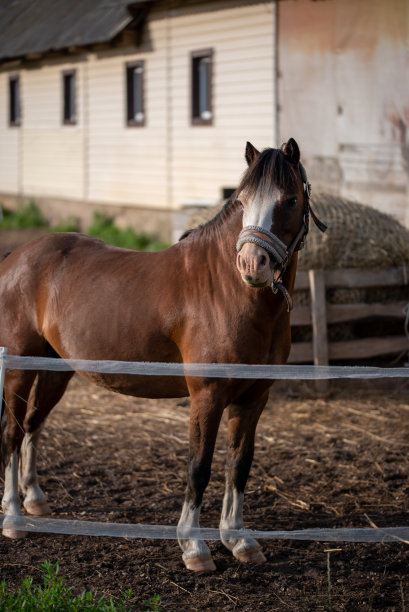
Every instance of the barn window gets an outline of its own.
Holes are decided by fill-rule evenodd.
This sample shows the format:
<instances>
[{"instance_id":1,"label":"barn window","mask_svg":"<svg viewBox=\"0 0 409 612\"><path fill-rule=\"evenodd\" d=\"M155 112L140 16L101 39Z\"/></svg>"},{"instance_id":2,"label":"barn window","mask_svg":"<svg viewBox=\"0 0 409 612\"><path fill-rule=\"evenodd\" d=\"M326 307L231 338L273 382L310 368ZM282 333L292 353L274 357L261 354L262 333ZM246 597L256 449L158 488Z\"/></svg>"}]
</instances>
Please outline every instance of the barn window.
<instances>
[{"instance_id":1,"label":"barn window","mask_svg":"<svg viewBox=\"0 0 409 612\"><path fill-rule=\"evenodd\" d=\"M76 124L76 70L70 70L68 71L63 71L62 75L63 83L63 124Z\"/></svg>"},{"instance_id":2,"label":"barn window","mask_svg":"<svg viewBox=\"0 0 409 612\"><path fill-rule=\"evenodd\" d=\"M213 49L207 49L205 50L195 51L191 53L191 94L192 98L191 107L192 110L191 117L193 125L211 125L213 121L212 96L212 79Z\"/></svg>"},{"instance_id":3,"label":"barn window","mask_svg":"<svg viewBox=\"0 0 409 612\"><path fill-rule=\"evenodd\" d=\"M144 96L144 61L137 61L126 64L126 109L127 125L132 126L145 126Z\"/></svg>"},{"instance_id":4,"label":"barn window","mask_svg":"<svg viewBox=\"0 0 409 612\"><path fill-rule=\"evenodd\" d=\"M12 126L19 126L21 119L20 94L20 81L18 75L10 75L9 80L9 124Z\"/></svg>"}]
</instances>

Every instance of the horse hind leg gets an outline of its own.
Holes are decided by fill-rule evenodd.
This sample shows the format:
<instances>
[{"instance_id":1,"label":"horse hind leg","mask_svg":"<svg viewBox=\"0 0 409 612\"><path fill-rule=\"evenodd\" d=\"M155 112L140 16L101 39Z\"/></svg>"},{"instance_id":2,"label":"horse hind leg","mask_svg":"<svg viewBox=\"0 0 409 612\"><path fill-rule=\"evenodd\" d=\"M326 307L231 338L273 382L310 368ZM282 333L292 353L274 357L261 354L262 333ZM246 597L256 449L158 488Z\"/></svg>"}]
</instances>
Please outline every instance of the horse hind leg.
<instances>
[{"instance_id":1,"label":"horse hind leg","mask_svg":"<svg viewBox=\"0 0 409 612\"><path fill-rule=\"evenodd\" d=\"M251 404L241 405L230 405L229 410L228 424L229 446L226 467L226 484L220 524L220 529L222 542L233 554L240 562L264 563L266 559L258 542L250 537L235 539L228 535L228 530L243 529L243 509L244 491L250 470L253 457L255 432L258 421L267 400L267 393L263 398Z\"/></svg>"},{"instance_id":2,"label":"horse hind leg","mask_svg":"<svg viewBox=\"0 0 409 612\"><path fill-rule=\"evenodd\" d=\"M62 372L40 371L38 377L37 384L30 400L26 421L26 432L22 442L20 456L19 485L24 497L23 505L27 513L37 516L43 516L51 513L45 494L39 486L37 471L37 458L40 435L44 425L45 420L53 408L63 396L69 381L73 374L72 372Z\"/></svg>"},{"instance_id":3,"label":"horse hind leg","mask_svg":"<svg viewBox=\"0 0 409 612\"><path fill-rule=\"evenodd\" d=\"M18 465L20 448L25 433L24 426L30 392L37 372L29 371L19 371L15 370L6 372L4 391L4 401L6 412L2 421L1 444L1 457L4 470L4 491L2 501L2 507L5 517L3 524L3 536L18 539L25 536L25 532L19 530L13 527L12 521L7 525L7 518L21 516L20 501L18 487Z\"/></svg>"}]
</instances>

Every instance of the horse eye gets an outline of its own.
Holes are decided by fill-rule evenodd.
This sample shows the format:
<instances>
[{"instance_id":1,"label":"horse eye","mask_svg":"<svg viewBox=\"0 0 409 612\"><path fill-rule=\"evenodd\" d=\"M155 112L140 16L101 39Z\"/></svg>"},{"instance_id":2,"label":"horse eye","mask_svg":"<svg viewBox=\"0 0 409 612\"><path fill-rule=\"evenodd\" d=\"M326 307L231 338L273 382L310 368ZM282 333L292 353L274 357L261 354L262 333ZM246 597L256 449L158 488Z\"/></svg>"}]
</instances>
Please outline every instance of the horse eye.
<instances>
[{"instance_id":1,"label":"horse eye","mask_svg":"<svg viewBox=\"0 0 409 612\"><path fill-rule=\"evenodd\" d=\"M294 207L297 203L297 197L291 197L286 201L286 205L290 207Z\"/></svg>"}]
</instances>

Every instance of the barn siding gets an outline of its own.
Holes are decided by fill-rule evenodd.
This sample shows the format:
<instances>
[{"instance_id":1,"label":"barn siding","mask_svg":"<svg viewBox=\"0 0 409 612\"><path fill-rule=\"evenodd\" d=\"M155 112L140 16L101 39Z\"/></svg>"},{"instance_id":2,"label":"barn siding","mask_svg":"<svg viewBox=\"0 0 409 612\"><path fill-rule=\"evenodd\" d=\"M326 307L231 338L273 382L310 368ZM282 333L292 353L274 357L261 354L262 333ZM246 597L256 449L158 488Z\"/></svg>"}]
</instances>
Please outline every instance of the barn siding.
<instances>
[{"instance_id":1,"label":"barn siding","mask_svg":"<svg viewBox=\"0 0 409 612\"><path fill-rule=\"evenodd\" d=\"M31 196L54 196L78 199L82 198L84 193L84 135L83 112L83 61L63 62L50 62L22 71L22 77L24 88L22 99L22 124L21 128L23 141L22 152L22 192ZM73 125L62 125L62 70L76 69L77 97L77 123Z\"/></svg>"},{"instance_id":2,"label":"barn siding","mask_svg":"<svg viewBox=\"0 0 409 612\"><path fill-rule=\"evenodd\" d=\"M409 139L407 127L409 123L409 2L405 0L336 0L332 2L313 2L309 0L297 0L297 2L280 2L278 6L280 93L280 130L283 135L290 129L301 142L305 161L316 189L328 191L365 202L393 215L409 226L408 186L409 178Z\"/></svg>"},{"instance_id":3,"label":"barn siding","mask_svg":"<svg viewBox=\"0 0 409 612\"><path fill-rule=\"evenodd\" d=\"M146 36L137 53L102 53L88 61L89 79L89 199L103 202L134 203L141 206L177 208L188 202L216 202L220 197L222 187L235 185L244 168L243 155L246 139L252 139L260 147L271 146L273 137L273 28L271 3L239 3L226 1L196 7L192 5L173 10L164 4L161 9L153 10L148 20ZM210 47L214 49L214 124L210 126L190 126L190 51ZM126 127L124 118L125 98L124 78L126 61L145 60L145 95L146 125L142 127Z\"/></svg>"},{"instance_id":4,"label":"barn siding","mask_svg":"<svg viewBox=\"0 0 409 612\"><path fill-rule=\"evenodd\" d=\"M190 202L214 203L220 199L222 186L235 186L244 168L243 154L246 140L252 140L257 147L272 146L274 136L274 39L272 2L223 0L216 2L185 2L182 8L172 8L173 2L164 1L153 8L148 18L142 43L138 48L104 50L73 57L71 61L41 61L19 71L24 85L22 126L15 131L7 130L10 158L0 171L0 191L33 196L49 196L115 205L128 205L149 208L176 209ZM212 126L190 126L190 51L210 47L214 49L214 77L213 81L214 121ZM125 121L125 63L134 60L145 60L145 100L146 122L144 127L128 127ZM73 68L77 69L77 125L62 126L61 71ZM22 143L21 160L17 161L19 137ZM0 104L6 105L4 88ZM3 157L5 147L0 145ZM21 165L20 179L17 169Z\"/></svg>"},{"instance_id":5,"label":"barn siding","mask_svg":"<svg viewBox=\"0 0 409 612\"><path fill-rule=\"evenodd\" d=\"M9 127L9 120L8 97L8 90L9 74L18 72L14 70L8 71L0 71L0 190L10 193L18 193L20 189L20 159L21 133L19 127ZM20 86L22 89L23 85L20 77Z\"/></svg>"},{"instance_id":6,"label":"barn siding","mask_svg":"<svg viewBox=\"0 0 409 612\"><path fill-rule=\"evenodd\" d=\"M272 2L251 5L244 1L240 7L231 2L213 3L206 12L200 12L200 6L178 9L173 12L169 27L170 48L169 55L172 94L170 112L172 116L173 132L170 149L171 202L174 207L192 200L212 202L219 200L221 187L235 186L244 168L243 160L245 143L248 139L261 148L274 145L274 39ZM214 111L213 126L191 126L190 121L190 51L204 48L213 48L213 81Z\"/></svg>"},{"instance_id":7,"label":"barn siding","mask_svg":"<svg viewBox=\"0 0 409 612\"><path fill-rule=\"evenodd\" d=\"M165 0L153 4L139 48L115 48L29 63L0 69L0 193L64 199L71 204L83 202L156 211L164 215L194 203L213 203L219 200L222 187L235 187L244 168L243 151L247 139L259 148L279 144L293 135L300 143L303 157L315 190L329 191L363 201L390 213L409 226L409 104L409 0L342 0L281 2L252 0L188 0L183 3ZM192 127L190 117L190 52L205 48L213 48L213 125ZM145 60L145 127L128 127L125 123L125 63L134 60ZM72 68L77 70L78 98L78 120L75 126L63 126L61 120L61 71ZM9 128L7 114L8 74L19 71L23 114L21 128ZM275 77L276 8L278 12L278 81ZM278 126L276 88L279 93Z\"/></svg>"}]
</instances>

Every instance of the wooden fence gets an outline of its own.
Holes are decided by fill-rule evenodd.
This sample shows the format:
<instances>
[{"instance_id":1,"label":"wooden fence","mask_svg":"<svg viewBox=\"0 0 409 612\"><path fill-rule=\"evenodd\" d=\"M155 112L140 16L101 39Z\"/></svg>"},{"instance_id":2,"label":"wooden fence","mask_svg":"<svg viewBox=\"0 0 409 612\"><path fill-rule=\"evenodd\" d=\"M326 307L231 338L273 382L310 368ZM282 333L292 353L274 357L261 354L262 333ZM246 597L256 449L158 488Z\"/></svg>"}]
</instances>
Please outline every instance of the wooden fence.
<instances>
[{"instance_id":1,"label":"wooden fence","mask_svg":"<svg viewBox=\"0 0 409 612\"><path fill-rule=\"evenodd\" d=\"M326 365L333 360L355 360L402 352L409 349L409 340L404 331L404 309L409 301L409 271L405 266L381 270L353 269L343 269L298 271L296 279L295 290L310 290L310 306L295 306L291 316L291 326L312 326L313 336L312 342L294 342L290 354L289 363L313 363L317 365ZM328 342L328 325L338 323L358 321L369 317L380 317L402 319L402 335L384 336ZM408 287L407 300L387 303L364 303L330 304L326 302L326 290L334 288L372 288L403 287Z\"/></svg>"}]
</instances>

